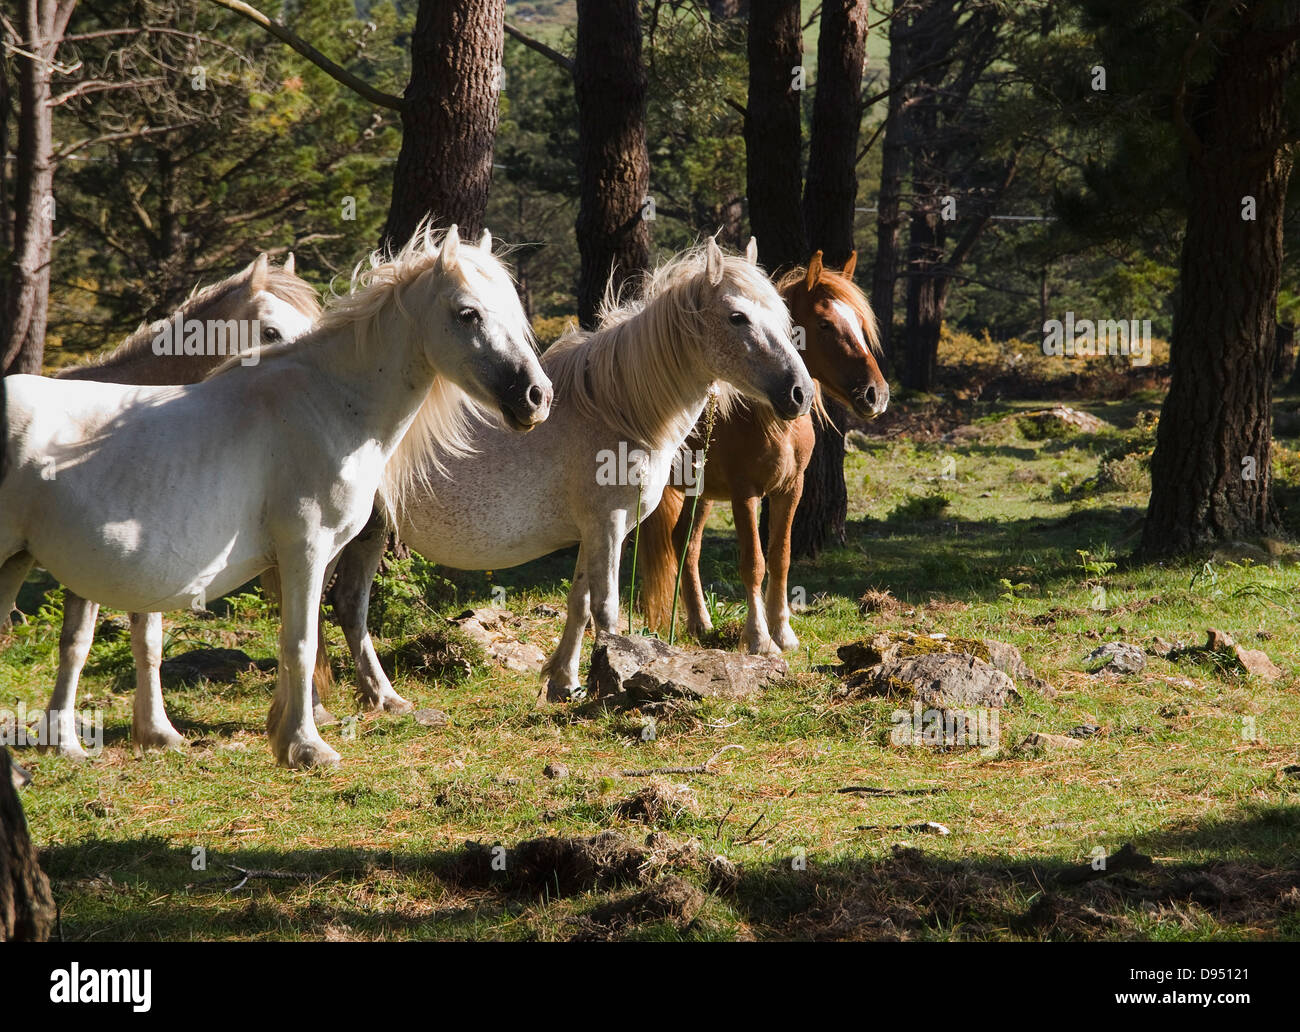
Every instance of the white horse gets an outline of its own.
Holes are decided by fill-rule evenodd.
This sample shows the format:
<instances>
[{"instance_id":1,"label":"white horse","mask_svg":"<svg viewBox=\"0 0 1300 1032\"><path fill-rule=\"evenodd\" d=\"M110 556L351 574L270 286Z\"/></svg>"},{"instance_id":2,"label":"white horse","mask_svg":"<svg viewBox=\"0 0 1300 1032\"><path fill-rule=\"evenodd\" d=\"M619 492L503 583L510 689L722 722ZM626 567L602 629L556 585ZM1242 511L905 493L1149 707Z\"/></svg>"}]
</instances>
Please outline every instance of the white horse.
<instances>
[{"instance_id":1,"label":"white horse","mask_svg":"<svg viewBox=\"0 0 1300 1032\"><path fill-rule=\"evenodd\" d=\"M536 358L526 320L509 275L486 247L462 246L454 226L438 246L426 226L390 261L373 255L369 268L354 277L354 292L333 302L311 334L261 352L259 364L243 366L237 357L200 384L176 387L134 387L13 375L0 383L0 612L8 614L32 557L77 594L129 612L160 612L203 604L275 565L282 589L278 683L267 721L270 744L277 761L295 768L337 763L340 756L319 735L312 716L311 687L320 595L327 569L345 543L364 527L377 495L392 509L422 472L466 447L476 401L499 410L510 427L526 430L546 419L553 391Z\"/></svg>"},{"instance_id":2,"label":"white horse","mask_svg":"<svg viewBox=\"0 0 1300 1032\"><path fill-rule=\"evenodd\" d=\"M577 687L582 636L591 616L598 630L616 631L619 617L618 580L621 548L639 510L643 517L657 506L678 452L719 380L789 420L808 412L815 388L791 341L791 319L786 305L757 262L753 240L744 258L724 255L711 239L663 266L650 278L643 301L606 309L595 333L572 331L543 354L542 365L556 385L556 410L549 421L517 446L493 426L480 425L471 436L473 451L426 472L428 478L397 512L400 537L429 560L455 568L500 570L574 544L580 545L562 640L543 669L543 690L552 701L568 698ZM331 598L357 664L359 698L371 707L401 713L412 706L391 688L365 627L369 592L384 546L384 535L372 526L341 556Z\"/></svg>"},{"instance_id":3,"label":"white horse","mask_svg":"<svg viewBox=\"0 0 1300 1032\"><path fill-rule=\"evenodd\" d=\"M253 348L295 340L310 330L321 310L314 288L295 274L294 256L290 253L281 269L271 266L265 253L238 273L218 283L195 291L173 315L141 327L108 355L81 366L56 372L56 378L139 385L195 384L227 361L233 344L241 340ZM75 704L80 675L93 641L100 606L65 589L58 672L54 690L46 711L49 717L48 747L72 759L86 758L77 732ZM131 729L134 747L143 750L180 747L185 741L168 719L164 708L159 671L163 639L162 614L131 613L131 640L136 676ZM188 354L183 340L171 340L173 327L202 328L202 339L193 333ZM317 709L314 716L320 722L324 710ZM254 359L245 351L246 362Z\"/></svg>"}]
</instances>

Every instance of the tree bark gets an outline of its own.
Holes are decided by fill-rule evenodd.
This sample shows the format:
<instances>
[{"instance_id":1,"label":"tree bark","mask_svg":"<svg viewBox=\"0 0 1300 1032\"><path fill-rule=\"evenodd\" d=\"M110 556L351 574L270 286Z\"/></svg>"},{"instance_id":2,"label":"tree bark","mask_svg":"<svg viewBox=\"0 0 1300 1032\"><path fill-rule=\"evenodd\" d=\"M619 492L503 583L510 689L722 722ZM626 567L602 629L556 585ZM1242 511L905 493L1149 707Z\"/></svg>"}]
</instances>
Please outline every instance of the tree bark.
<instances>
[{"instance_id":1,"label":"tree bark","mask_svg":"<svg viewBox=\"0 0 1300 1032\"><path fill-rule=\"evenodd\" d=\"M1260 25L1247 23L1222 44L1214 75L1188 101L1188 218L1182 250L1172 346L1170 390L1162 410L1152 462L1152 491L1140 550L1148 556L1187 552L1227 539L1278 533L1278 515L1271 491L1271 413L1275 315L1282 257L1283 215L1291 162L1286 106L1287 83L1300 61L1300 44ZM1242 217L1246 197L1255 199L1255 219ZM1293 18L1300 14L1295 3L1287 5Z\"/></svg>"},{"instance_id":2,"label":"tree bark","mask_svg":"<svg viewBox=\"0 0 1300 1032\"><path fill-rule=\"evenodd\" d=\"M0 748L0 941L47 941L54 927L57 914L47 877L40 868L36 850L31 841L12 769L12 758L7 748Z\"/></svg>"},{"instance_id":3,"label":"tree bark","mask_svg":"<svg viewBox=\"0 0 1300 1032\"><path fill-rule=\"evenodd\" d=\"M381 243L399 247L408 240L423 217L430 214L439 225L457 224L463 236L474 238L481 233L492 172L492 158L499 113L498 96L501 88L505 0L420 0L411 42L411 73L401 113L402 142L395 168L390 208Z\"/></svg>"},{"instance_id":4,"label":"tree bark","mask_svg":"<svg viewBox=\"0 0 1300 1032\"><path fill-rule=\"evenodd\" d=\"M889 88L888 107L882 143L882 167L877 209L876 253L873 265L871 300L877 319L882 348L888 361L892 362L895 355L892 334L901 223L901 183L907 169L908 155L904 139L906 130L904 119L908 96L904 84L908 69L906 12L899 10L905 4L899 1L896 5L889 26Z\"/></svg>"},{"instance_id":5,"label":"tree bark","mask_svg":"<svg viewBox=\"0 0 1300 1032\"><path fill-rule=\"evenodd\" d=\"M818 72L811 133L808 172L804 190L804 211L810 250L823 250L827 264L841 268L854 250L853 233L857 189L856 162L861 114L861 86L864 69L868 5L866 0L827 0L822 9L818 50ZM815 420L815 442L793 523L791 541L792 554L797 557L816 557L826 545L844 543L847 512L847 491L843 471L848 410L831 398L824 399L832 425Z\"/></svg>"},{"instance_id":6,"label":"tree bark","mask_svg":"<svg viewBox=\"0 0 1300 1032\"><path fill-rule=\"evenodd\" d=\"M54 161L51 98L51 80L57 52L76 0L22 0L18 15L18 29L22 36L11 59L17 75L18 113L11 246L0 281L0 373L40 373L42 366L48 308L54 215L53 200Z\"/></svg>"},{"instance_id":7,"label":"tree bark","mask_svg":"<svg viewBox=\"0 0 1300 1032\"><path fill-rule=\"evenodd\" d=\"M638 0L579 0L577 36L573 72L579 126L578 166L580 201L576 229L581 265L578 293L578 313L581 326L592 329L607 285L617 291L629 280L640 278L650 264L650 226L642 211L649 191L650 166L646 142L646 114L648 77L642 58L642 38Z\"/></svg>"},{"instance_id":8,"label":"tree bark","mask_svg":"<svg viewBox=\"0 0 1300 1032\"><path fill-rule=\"evenodd\" d=\"M757 239L761 263L773 274L806 261L808 248L801 201L802 192L800 91L794 89L796 68L802 64L802 41L799 0L752 0L748 33L749 89L744 124L747 161L747 190L751 231Z\"/></svg>"}]
</instances>

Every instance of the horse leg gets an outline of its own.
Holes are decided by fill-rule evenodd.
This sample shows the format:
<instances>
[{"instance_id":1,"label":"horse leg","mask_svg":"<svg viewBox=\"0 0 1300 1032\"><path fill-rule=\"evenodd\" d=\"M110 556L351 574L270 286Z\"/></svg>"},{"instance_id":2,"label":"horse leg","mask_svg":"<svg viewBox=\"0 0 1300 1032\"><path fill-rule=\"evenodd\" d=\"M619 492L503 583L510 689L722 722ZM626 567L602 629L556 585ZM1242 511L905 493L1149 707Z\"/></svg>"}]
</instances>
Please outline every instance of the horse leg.
<instances>
[{"instance_id":1,"label":"horse leg","mask_svg":"<svg viewBox=\"0 0 1300 1032\"><path fill-rule=\"evenodd\" d=\"M762 584L765 570L759 531L759 498L755 496L733 497L732 504L740 555L740 573L746 588L747 604L747 616L740 644L751 654L779 654L779 650L769 636L762 596Z\"/></svg>"},{"instance_id":2,"label":"horse leg","mask_svg":"<svg viewBox=\"0 0 1300 1032\"><path fill-rule=\"evenodd\" d=\"M790 611L788 597L788 576L791 559L791 530L795 511L802 494L802 473L788 490L769 495L770 502L767 563L768 567L768 581L766 593L766 608L768 624L772 640L783 652L798 648L799 642L790 625Z\"/></svg>"},{"instance_id":3,"label":"horse leg","mask_svg":"<svg viewBox=\"0 0 1300 1032\"><path fill-rule=\"evenodd\" d=\"M322 702L321 688L329 686L327 646L323 631L319 631L318 638L317 669L314 673L312 691L313 717L318 727L335 723L335 719ZM263 571L259 578L264 594L279 610L280 582L278 569L273 566Z\"/></svg>"},{"instance_id":4,"label":"horse leg","mask_svg":"<svg viewBox=\"0 0 1300 1032\"><path fill-rule=\"evenodd\" d=\"M84 760L88 757L81 744L77 726L76 697L80 676L92 645L99 605L64 589L64 615L59 644L59 663L55 686L47 708L49 740L41 749L54 749L61 755L74 760Z\"/></svg>"},{"instance_id":5,"label":"horse leg","mask_svg":"<svg viewBox=\"0 0 1300 1032\"><path fill-rule=\"evenodd\" d=\"M316 651L321 594L326 564L313 556L281 552L280 571L282 597L277 688L268 714L267 727L272 750L277 762L294 769L339 764L340 755L321 738L314 721L312 702L312 675Z\"/></svg>"},{"instance_id":6,"label":"horse leg","mask_svg":"<svg viewBox=\"0 0 1300 1032\"><path fill-rule=\"evenodd\" d=\"M140 751L175 748L180 749L187 744L185 739L173 726L165 713L160 676L163 638L162 613L130 613L132 651L136 670L136 687L133 701L132 744Z\"/></svg>"},{"instance_id":7,"label":"horse leg","mask_svg":"<svg viewBox=\"0 0 1300 1032\"><path fill-rule=\"evenodd\" d=\"M357 669L357 701L371 713L410 713L416 706L398 695L380 663L366 623L370 610L370 587L375 581L388 539L388 529L382 520L372 520L363 531L350 541L339 556L338 569L334 576L334 587L330 589L330 600L334 605L334 617L342 628Z\"/></svg>"},{"instance_id":8,"label":"horse leg","mask_svg":"<svg viewBox=\"0 0 1300 1032\"><path fill-rule=\"evenodd\" d=\"M585 557L586 545L581 545L579 552L568 600L565 627L559 643L541 670L542 686L538 696L538 703L569 701L579 684L578 676L582 639L591 611L590 585Z\"/></svg>"},{"instance_id":9,"label":"horse leg","mask_svg":"<svg viewBox=\"0 0 1300 1032\"><path fill-rule=\"evenodd\" d=\"M34 563L34 556L24 551L20 551L9 556L0 566L0 631L8 629L19 591Z\"/></svg>"},{"instance_id":10,"label":"horse leg","mask_svg":"<svg viewBox=\"0 0 1300 1032\"><path fill-rule=\"evenodd\" d=\"M686 546L685 564L682 569L681 600L684 607L687 631L699 639L713 631L701 579L699 563L705 526L713 504L708 498L700 497L696 508L694 524L691 524L690 510L695 498L688 498L674 532L674 546L679 557ZM689 544L686 538L689 527Z\"/></svg>"}]
</instances>

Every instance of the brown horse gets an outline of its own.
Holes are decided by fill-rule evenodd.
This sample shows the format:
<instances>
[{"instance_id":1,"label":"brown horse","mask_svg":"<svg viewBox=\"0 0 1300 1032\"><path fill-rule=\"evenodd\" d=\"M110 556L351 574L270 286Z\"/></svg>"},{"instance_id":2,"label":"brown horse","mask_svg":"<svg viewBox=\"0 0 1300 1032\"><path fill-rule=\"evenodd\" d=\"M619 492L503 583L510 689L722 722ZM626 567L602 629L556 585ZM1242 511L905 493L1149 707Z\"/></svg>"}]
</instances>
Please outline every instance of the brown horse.
<instances>
[{"instance_id":1,"label":"brown horse","mask_svg":"<svg viewBox=\"0 0 1300 1032\"><path fill-rule=\"evenodd\" d=\"M791 528L815 440L811 413L786 423L768 409L746 402L731 405L717 420L708 450L681 588L688 630L699 637L712 630L699 573L699 559L704 526L715 499L732 503L748 606L742 643L749 653L776 653L799 646L791 627L787 590ZM840 273L824 267L820 250L805 269L796 269L781 279L777 286L805 338L801 354L818 387L850 408L860 419L875 419L888 405L889 389L877 361L879 345L876 321L867 299L852 281L856 251ZM666 627L669 622L679 558L691 527L691 506L681 487L668 486L657 509L642 522L639 546L643 572L642 593L651 627ZM759 505L763 497L770 497L766 603L762 591L765 567L759 532ZM685 446L695 454L704 447L702 420Z\"/></svg>"}]
</instances>

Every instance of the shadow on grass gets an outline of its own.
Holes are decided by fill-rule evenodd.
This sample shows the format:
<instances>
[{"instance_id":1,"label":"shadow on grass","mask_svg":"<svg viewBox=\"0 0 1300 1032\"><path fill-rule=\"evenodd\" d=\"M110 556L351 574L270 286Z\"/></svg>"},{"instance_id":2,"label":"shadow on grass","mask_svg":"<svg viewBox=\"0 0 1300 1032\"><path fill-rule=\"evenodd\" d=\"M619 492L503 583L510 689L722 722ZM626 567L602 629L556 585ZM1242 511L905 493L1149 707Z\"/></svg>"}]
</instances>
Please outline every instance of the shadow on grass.
<instances>
[{"instance_id":1,"label":"shadow on grass","mask_svg":"<svg viewBox=\"0 0 1300 1032\"><path fill-rule=\"evenodd\" d=\"M680 935L717 938L720 927L746 927L759 938L790 939L1139 939L1153 937L1288 938L1300 935L1300 869L1293 847L1300 829L1300 806L1258 805L1203 825L1154 830L1133 840L1138 851L1112 851L1107 869L1034 857L939 858L909 845L882 857L823 862L809 855L805 869L795 870L789 858L753 863L720 880L708 849L668 851L666 863L634 863L647 852L621 835L606 839L608 848L574 867L572 854L547 849L554 871L533 857L524 881L488 870L488 848L469 844L463 850L408 853L362 849L245 850L207 854L207 871L192 871L192 851L152 836L119 841L96 839L45 848L41 860L64 910L63 935L70 940L318 937L322 936L511 937L536 934L529 926L556 897L575 897L579 911L606 905L669 875L711 888L716 900L700 917L678 913ZM640 903L643 921L662 921L666 915ZM626 918L610 934L636 935ZM521 853L507 846L507 869ZM575 921L591 933L590 920Z\"/></svg>"}]
</instances>

